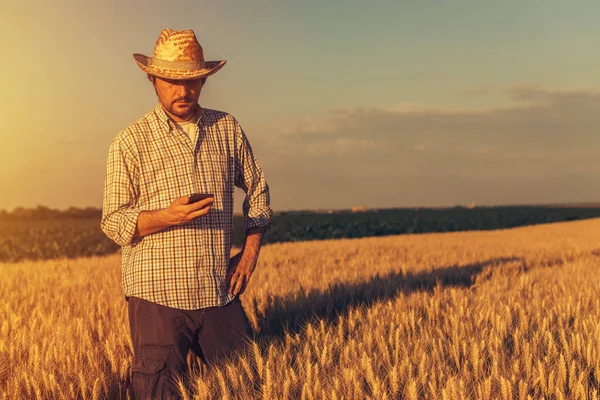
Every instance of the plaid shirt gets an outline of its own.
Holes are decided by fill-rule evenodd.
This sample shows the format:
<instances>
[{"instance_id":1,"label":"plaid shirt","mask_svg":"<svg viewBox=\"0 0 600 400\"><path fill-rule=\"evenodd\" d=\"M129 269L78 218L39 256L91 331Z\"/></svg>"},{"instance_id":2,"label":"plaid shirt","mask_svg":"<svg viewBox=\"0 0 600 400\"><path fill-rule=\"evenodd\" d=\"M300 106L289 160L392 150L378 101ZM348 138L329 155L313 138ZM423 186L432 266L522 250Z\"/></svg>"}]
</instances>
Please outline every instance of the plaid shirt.
<instances>
[{"instance_id":1,"label":"plaid shirt","mask_svg":"<svg viewBox=\"0 0 600 400\"><path fill-rule=\"evenodd\" d=\"M176 128L159 103L155 109L118 134L110 145L105 183L101 227L107 236L122 246L122 275L125 295L139 297L165 306L189 310L224 305L234 298L227 293L226 275L231 248L234 184L246 192L243 208L245 230L255 227L269 228L272 213L268 186L240 124L228 113L197 107L201 115L198 125L198 138L195 145L188 135ZM175 198L193 193L214 193L214 202L209 213L190 222L141 237L133 237L140 211L166 209Z\"/></svg>"}]
</instances>

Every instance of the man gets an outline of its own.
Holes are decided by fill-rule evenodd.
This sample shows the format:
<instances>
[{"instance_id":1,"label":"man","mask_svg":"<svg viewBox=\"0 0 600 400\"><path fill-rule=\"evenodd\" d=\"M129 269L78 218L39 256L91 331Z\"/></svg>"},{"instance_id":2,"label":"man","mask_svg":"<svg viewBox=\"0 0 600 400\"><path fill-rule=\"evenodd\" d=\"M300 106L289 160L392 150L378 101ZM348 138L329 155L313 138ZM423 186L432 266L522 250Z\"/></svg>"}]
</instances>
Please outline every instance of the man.
<instances>
[{"instance_id":1,"label":"man","mask_svg":"<svg viewBox=\"0 0 600 400\"><path fill-rule=\"evenodd\" d=\"M158 104L154 109L118 134L111 144L108 157L101 227L107 236L122 246L122 274L134 351L132 367L133 388L137 398L159 398L177 394L172 385L173 372L184 372L187 353L191 349L207 364L229 357L243 345L251 330L238 296L244 292L256 264L264 232L269 228L272 214L268 186L240 124L230 114L201 107L197 102L206 78L220 70L226 61L204 61L203 50L192 30L180 31L164 29L157 40L152 58L134 53L136 63L148 76L158 96ZM230 259L234 184L247 192L243 206L246 240L242 250ZM211 195L196 202L194 193Z\"/></svg>"}]
</instances>

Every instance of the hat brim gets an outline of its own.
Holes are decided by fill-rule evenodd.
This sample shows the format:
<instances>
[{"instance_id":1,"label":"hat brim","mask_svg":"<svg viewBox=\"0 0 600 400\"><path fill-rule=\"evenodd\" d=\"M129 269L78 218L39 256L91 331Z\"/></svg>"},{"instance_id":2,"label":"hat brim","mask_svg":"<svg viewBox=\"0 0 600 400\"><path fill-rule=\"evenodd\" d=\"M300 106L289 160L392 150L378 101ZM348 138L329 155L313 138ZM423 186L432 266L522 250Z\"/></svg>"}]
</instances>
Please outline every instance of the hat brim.
<instances>
[{"instance_id":1,"label":"hat brim","mask_svg":"<svg viewBox=\"0 0 600 400\"><path fill-rule=\"evenodd\" d=\"M134 59L139 68L151 75L162 78L180 80L196 79L209 76L219 71L225 64L227 60L211 61L205 61L205 68L189 70L179 69L175 69L158 67L150 63L151 58L141 54L133 54Z\"/></svg>"}]
</instances>

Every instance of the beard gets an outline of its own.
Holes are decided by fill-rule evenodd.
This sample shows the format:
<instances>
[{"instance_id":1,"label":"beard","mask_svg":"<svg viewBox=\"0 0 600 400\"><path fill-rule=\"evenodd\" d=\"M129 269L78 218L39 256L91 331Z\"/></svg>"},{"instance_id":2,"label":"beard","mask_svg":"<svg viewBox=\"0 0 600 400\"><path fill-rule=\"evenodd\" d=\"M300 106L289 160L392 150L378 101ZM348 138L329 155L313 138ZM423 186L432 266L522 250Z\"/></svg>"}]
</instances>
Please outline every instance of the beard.
<instances>
[{"instance_id":1,"label":"beard","mask_svg":"<svg viewBox=\"0 0 600 400\"><path fill-rule=\"evenodd\" d=\"M166 110L173 115L179 118L186 120L192 118L194 115L197 102L195 103L192 99L186 98L177 98L167 106L163 105Z\"/></svg>"}]
</instances>

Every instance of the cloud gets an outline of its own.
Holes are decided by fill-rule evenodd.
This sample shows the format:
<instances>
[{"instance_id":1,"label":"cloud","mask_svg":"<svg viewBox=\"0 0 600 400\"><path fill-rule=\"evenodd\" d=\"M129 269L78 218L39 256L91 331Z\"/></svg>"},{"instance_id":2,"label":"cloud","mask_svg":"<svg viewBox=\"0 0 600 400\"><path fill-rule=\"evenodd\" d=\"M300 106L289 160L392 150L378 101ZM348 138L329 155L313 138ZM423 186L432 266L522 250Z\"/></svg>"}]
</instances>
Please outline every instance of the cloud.
<instances>
[{"instance_id":1,"label":"cloud","mask_svg":"<svg viewBox=\"0 0 600 400\"><path fill-rule=\"evenodd\" d=\"M386 108L366 107L333 110L322 115L278 123L264 128L263 140L258 144L263 155L261 159L277 183L283 187L291 185L290 177L302 182L310 193L328 193L326 203L337 204L350 194L346 186L356 187L367 182L372 191L385 194L377 197L382 205L467 203L473 200L486 203L537 201L584 201L600 196L600 186L596 183L600 178L600 91L592 90L558 91L532 85L518 85L505 90L514 103L509 107L481 110L437 108L411 103L403 103ZM371 203L367 195L359 203Z\"/></svg>"}]
</instances>

